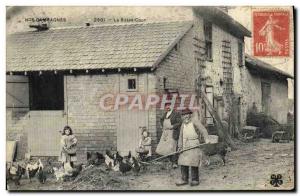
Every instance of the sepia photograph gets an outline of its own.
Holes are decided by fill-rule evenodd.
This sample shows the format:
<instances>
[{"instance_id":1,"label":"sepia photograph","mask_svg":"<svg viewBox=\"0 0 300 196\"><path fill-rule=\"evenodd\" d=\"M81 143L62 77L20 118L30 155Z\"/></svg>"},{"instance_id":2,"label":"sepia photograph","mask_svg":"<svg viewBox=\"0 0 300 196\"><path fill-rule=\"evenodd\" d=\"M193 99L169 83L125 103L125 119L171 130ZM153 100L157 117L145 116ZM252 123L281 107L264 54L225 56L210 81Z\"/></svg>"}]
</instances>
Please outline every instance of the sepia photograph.
<instances>
[{"instance_id":1,"label":"sepia photograph","mask_svg":"<svg viewBox=\"0 0 300 196\"><path fill-rule=\"evenodd\" d=\"M291 6L11 6L6 6L6 69L6 190L10 192L37 191L142 191L196 192L207 191L296 191L296 184L295 89L295 23L295 7Z\"/></svg>"}]
</instances>

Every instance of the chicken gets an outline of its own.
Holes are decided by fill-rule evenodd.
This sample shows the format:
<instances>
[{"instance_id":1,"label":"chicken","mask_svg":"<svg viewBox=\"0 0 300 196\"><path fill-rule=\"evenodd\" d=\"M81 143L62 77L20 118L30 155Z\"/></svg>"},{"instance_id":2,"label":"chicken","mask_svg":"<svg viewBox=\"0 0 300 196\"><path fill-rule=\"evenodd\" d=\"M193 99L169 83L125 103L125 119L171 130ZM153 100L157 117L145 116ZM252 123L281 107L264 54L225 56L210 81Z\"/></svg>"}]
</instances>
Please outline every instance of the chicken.
<instances>
[{"instance_id":1,"label":"chicken","mask_svg":"<svg viewBox=\"0 0 300 196\"><path fill-rule=\"evenodd\" d=\"M141 168L140 164L135 157L132 156L130 160L131 160L132 164L132 169L134 173L134 175L138 175L139 171L140 173L140 168Z\"/></svg>"},{"instance_id":2,"label":"chicken","mask_svg":"<svg viewBox=\"0 0 300 196\"><path fill-rule=\"evenodd\" d=\"M53 170L54 170L54 174L56 178L57 181L62 180L63 180L64 174L65 176L64 170L61 166L61 168L54 167Z\"/></svg>"},{"instance_id":3,"label":"chicken","mask_svg":"<svg viewBox=\"0 0 300 196\"><path fill-rule=\"evenodd\" d=\"M8 167L7 172L7 181L10 180L14 181L15 185L20 185L20 180L22 176L23 175L24 175L26 171L25 168L24 168L19 165L10 165L12 166Z\"/></svg>"},{"instance_id":4,"label":"chicken","mask_svg":"<svg viewBox=\"0 0 300 196\"><path fill-rule=\"evenodd\" d=\"M45 174L53 174L54 172L52 163L52 159L49 158L47 161L47 164L44 166L43 171L47 173Z\"/></svg>"},{"instance_id":5,"label":"chicken","mask_svg":"<svg viewBox=\"0 0 300 196\"><path fill-rule=\"evenodd\" d=\"M63 181L71 181L75 179L80 173L82 171L83 165L82 163L78 165L74 165L74 167L69 171L64 173L64 175L62 177Z\"/></svg>"},{"instance_id":6,"label":"chicken","mask_svg":"<svg viewBox=\"0 0 300 196\"><path fill-rule=\"evenodd\" d=\"M87 159L88 165L96 165L96 166L100 165L105 162L105 158L104 157L101 153L97 152L96 153L94 152L87 152Z\"/></svg>"},{"instance_id":7,"label":"chicken","mask_svg":"<svg viewBox=\"0 0 300 196\"><path fill-rule=\"evenodd\" d=\"M106 166L107 164L108 169L113 169L115 165L114 157L113 156L110 151L107 150L105 155L104 156Z\"/></svg>"},{"instance_id":8,"label":"chicken","mask_svg":"<svg viewBox=\"0 0 300 196\"><path fill-rule=\"evenodd\" d=\"M82 170L83 166L82 162L81 164L77 165L74 165L72 173L72 177L75 177L73 178L77 177Z\"/></svg>"},{"instance_id":9,"label":"chicken","mask_svg":"<svg viewBox=\"0 0 300 196\"><path fill-rule=\"evenodd\" d=\"M119 170L122 174L126 174L126 172L129 172L132 168L131 164L127 162L125 162L124 160L120 162L118 162L119 166Z\"/></svg>"},{"instance_id":10,"label":"chicken","mask_svg":"<svg viewBox=\"0 0 300 196\"><path fill-rule=\"evenodd\" d=\"M119 165L119 170L122 174L126 174L126 172L130 171L132 168L132 166L129 159L131 158L131 153L129 150L128 156L126 156L120 161L117 160L117 162Z\"/></svg>"},{"instance_id":11,"label":"chicken","mask_svg":"<svg viewBox=\"0 0 300 196\"><path fill-rule=\"evenodd\" d=\"M116 152L116 154L114 154L114 164L115 166L118 161L118 163L121 162L123 159L123 157L119 155L119 152Z\"/></svg>"},{"instance_id":12,"label":"chicken","mask_svg":"<svg viewBox=\"0 0 300 196\"><path fill-rule=\"evenodd\" d=\"M39 167L39 169L37 173L38 179L41 184L44 184L46 182L47 176L47 172L42 169L44 168Z\"/></svg>"},{"instance_id":13,"label":"chicken","mask_svg":"<svg viewBox=\"0 0 300 196\"><path fill-rule=\"evenodd\" d=\"M132 157L131 152L130 150L127 156L124 157L127 158L128 160Z\"/></svg>"},{"instance_id":14,"label":"chicken","mask_svg":"<svg viewBox=\"0 0 300 196\"><path fill-rule=\"evenodd\" d=\"M40 159L39 158L38 162L34 163L35 164L28 163L28 165L26 167L27 176L29 179L31 183L31 180L36 174L40 168L43 169L43 165Z\"/></svg>"}]
</instances>

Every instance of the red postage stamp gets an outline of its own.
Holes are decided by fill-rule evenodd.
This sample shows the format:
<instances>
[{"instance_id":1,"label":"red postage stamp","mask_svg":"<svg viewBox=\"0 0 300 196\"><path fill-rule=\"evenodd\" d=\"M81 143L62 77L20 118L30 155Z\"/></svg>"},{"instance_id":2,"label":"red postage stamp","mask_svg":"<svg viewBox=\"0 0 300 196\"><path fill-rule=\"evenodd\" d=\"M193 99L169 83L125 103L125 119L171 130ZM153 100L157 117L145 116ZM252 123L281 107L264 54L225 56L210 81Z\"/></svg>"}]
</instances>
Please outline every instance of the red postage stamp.
<instances>
[{"instance_id":1,"label":"red postage stamp","mask_svg":"<svg viewBox=\"0 0 300 196\"><path fill-rule=\"evenodd\" d=\"M289 11L281 10L275 10L273 11L253 11L253 52L254 56L289 56L290 47L289 44L289 28L290 22Z\"/></svg>"}]
</instances>

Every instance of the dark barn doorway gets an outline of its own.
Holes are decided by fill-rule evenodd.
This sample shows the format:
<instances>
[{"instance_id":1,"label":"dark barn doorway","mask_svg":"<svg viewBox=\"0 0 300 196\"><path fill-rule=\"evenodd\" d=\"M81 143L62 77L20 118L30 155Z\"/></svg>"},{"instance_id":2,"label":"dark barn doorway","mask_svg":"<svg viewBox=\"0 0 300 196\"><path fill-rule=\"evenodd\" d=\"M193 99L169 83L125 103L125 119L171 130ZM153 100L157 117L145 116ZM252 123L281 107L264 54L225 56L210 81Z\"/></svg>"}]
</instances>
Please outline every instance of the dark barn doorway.
<instances>
[{"instance_id":1,"label":"dark barn doorway","mask_svg":"<svg viewBox=\"0 0 300 196\"><path fill-rule=\"evenodd\" d=\"M31 75L29 78L29 94L30 106L30 110L63 110L64 108L64 86L63 75L50 75L43 74L45 75Z\"/></svg>"}]
</instances>

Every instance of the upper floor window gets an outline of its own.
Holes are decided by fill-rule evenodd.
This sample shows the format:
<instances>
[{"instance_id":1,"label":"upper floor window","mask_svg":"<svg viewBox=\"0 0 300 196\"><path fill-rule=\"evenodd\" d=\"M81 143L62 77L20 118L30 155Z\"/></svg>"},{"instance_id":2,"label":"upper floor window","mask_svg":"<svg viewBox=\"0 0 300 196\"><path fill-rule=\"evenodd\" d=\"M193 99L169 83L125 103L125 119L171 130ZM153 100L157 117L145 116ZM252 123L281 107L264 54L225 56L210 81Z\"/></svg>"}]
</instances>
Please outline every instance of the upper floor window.
<instances>
[{"instance_id":1,"label":"upper floor window","mask_svg":"<svg viewBox=\"0 0 300 196\"><path fill-rule=\"evenodd\" d=\"M204 32L206 48L206 56L208 61L212 61L212 23L207 21L205 21L204 24Z\"/></svg>"},{"instance_id":2,"label":"upper floor window","mask_svg":"<svg viewBox=\"0 0 300 196\"><path fill-rule=\"evenodd\" d=\"M244 64L243 56L244 50L244 46L242 42L238 42L238 64L239 66L243 66Z\"/></svg>"},{"instance_id":3,"label":"upper floor window","mask_svg":"<svg viewBox=\"0 0 300 196\"><path fill-rule=\"evenodd\" d=\"M128 79L128 90L131 91L138 89L137 88L136 83L136 79L134 78L135 79L130 78L132 79Z\"/></svg>"}]
</instances>

